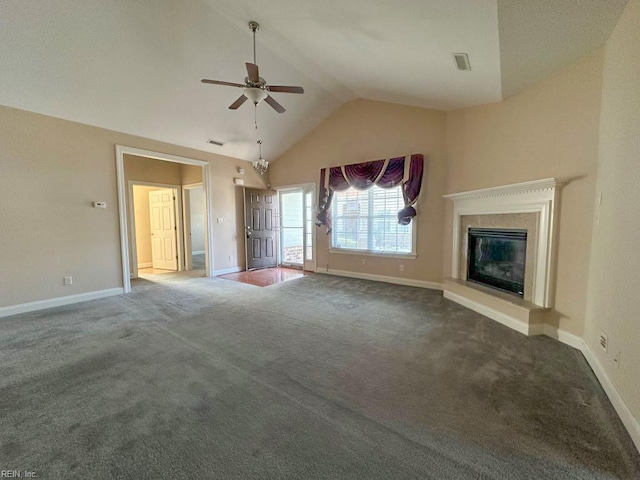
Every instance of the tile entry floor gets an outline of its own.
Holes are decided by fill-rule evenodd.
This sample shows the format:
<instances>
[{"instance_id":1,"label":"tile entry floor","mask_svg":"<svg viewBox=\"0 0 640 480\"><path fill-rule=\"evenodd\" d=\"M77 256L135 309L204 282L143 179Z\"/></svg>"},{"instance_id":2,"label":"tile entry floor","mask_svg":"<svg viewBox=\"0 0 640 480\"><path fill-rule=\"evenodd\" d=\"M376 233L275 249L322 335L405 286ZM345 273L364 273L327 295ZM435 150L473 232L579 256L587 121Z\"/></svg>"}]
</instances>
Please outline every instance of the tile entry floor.
<instances>
[{"instance_id":1,"label":"tile entry floor","mask_svg":"<svg viewBox=\"0 0 640 480\"><path fill-rule=\"evenodd\" d=\"M219 276L219 278L245 283L262 287L264 287L299 278L312 273L296 269L280 267L273 267L258 270L238 272Z\"/></svg>"}]
</instances>

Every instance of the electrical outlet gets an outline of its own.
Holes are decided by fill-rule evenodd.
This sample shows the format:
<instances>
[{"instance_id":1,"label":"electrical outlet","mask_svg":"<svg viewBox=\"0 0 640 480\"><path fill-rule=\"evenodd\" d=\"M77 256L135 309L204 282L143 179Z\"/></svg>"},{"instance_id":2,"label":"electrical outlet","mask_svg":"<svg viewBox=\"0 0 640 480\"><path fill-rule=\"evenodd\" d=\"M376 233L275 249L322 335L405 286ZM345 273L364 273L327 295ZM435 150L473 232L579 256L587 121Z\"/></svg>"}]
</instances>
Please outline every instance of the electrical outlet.
<instances>
[{"instance_id":1,"label":"electrical outlet","mask_svg":"<svg viewBox=\"0 0 640 480\"><path fill-rule=\"evenodd\" d=\"M400 264L399 268L402 273L404 270L404 265L402 264Z\"/></svg>"},{"instance_id":2,"label":"electrical outlet","mask_svg":"<svg viewBox=\"0 0 640 480\"><path fill-rule=\"evenodd\" d=\"M367 264L366 263L366 259L362 258L364 259L361 259L362 266L363 265Z\"/></svg>"},{"instance_id":3,"label":"electrical outlet","mask_svg":"<svg viewBox=\"0 0 640 480\"><path fill-rule=\"evenodd\" d=\"M218 224L222 224L223 222L223 217L217 217L217 222Z\"/></svg>"},{"instance_id":4,"label":"electrical outlet","mask_svg":"<svg viewBox=\"0 0 640 480\"><path fill-rule=\"evenodd\" d=\"M616 365L617 368L620 368L621 355L621 351L620 350L616 350L613 360Z\"/></svg>"},{"instance_id":5,"label":"electrical outlet","mask_svg":"<svg viewBox=\"0 0 640 480\"><path fill-rule=\"evenodd\" d=\"M228 257L228 261L231 262L232 262L233 258L233 255L229 255Z\"/></svg>"},{"instance_id":6,"label":"electrical outlet","mask_svg":"<svg viewBox=\"0 0 640 480\"><path fill-rule=\"evenodd\" d=\"M66 285L72 285L72 276L64 276L63 279L63 284Z\"/></svg>"},{"instance_id":7,"label":"electrical outlet","mask_svg":"<svg viewBox=\"0 0 640 480\"><path fill-rule=\"evenodd\" d=\"M602 349L606 352L608 351L608 335L603 331L601 331L600 334L599 343Z\"/></svg>"}]
</instances>

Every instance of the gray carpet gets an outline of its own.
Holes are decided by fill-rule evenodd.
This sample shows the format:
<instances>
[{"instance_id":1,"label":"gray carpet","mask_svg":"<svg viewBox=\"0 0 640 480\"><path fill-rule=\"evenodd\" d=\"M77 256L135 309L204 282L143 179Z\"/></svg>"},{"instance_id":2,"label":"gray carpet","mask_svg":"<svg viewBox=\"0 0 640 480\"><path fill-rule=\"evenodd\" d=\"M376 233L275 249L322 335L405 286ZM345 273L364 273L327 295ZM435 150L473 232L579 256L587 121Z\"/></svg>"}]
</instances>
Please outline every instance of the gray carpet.
<instances>
[{"instance_id":1,"label":"gray carpet","mask_svg":"<svg viewBox=\"0 0 640 480\"><path fill-rule=\"evenodd\" d=\"M201 272L158 275L134 282L134 293L0 320L0 469L35 470L39 479L582 479L640 479L640 458L581 353L546 337L528 338L444 299L439 292L316 274L265 288L225 280L201 278Z\"/></svg>"},{"instance_id":2,"label":"gray carpet","mask_svg":"<svg viewBox=\"0 0 640 480\"><path fill-rule=\"evenodd\" d=\"M193 255L192 256L192 262L193 270L205 270L205 255L203 254L195 254Z\"/></svg>"}]
</instances>

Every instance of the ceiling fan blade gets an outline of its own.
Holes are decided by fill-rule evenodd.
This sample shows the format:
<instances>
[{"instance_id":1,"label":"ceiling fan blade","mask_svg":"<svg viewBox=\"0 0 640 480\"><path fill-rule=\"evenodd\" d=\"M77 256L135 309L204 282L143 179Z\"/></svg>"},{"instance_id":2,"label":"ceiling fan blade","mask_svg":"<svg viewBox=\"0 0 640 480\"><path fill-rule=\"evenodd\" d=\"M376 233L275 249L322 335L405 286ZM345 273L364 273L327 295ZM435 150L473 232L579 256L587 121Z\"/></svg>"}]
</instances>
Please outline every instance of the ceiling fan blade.
<instances>
[{"instance_id":1,"label":"ceiling fan blade","mask_svg":"<svg viewBox=\"0 0 640 480\"><path fill-rule=\"evenodd\" d=\"M247 97L243 94L227 108L234 110L236 109L244 103L247 99Z\"/></svg>"},{"instance_id":2,"label":"ceiling fan blade","mask_svg":"<svg viewBox=\"0 0 640 480\"><path fill-rule=\"evenodd\" d=\"M214 80L206 79L202 79L201 81L202 83L211 84L222 85L227 86L240 87L244 88L246 86L243 84L241 84L223 81Z\"/></svg>"},{"instance_id":3,"label":"ceiling fan blade","mask_svg":"<svg viewBox=\"0 0 640 480\"><path fill-rule=\"evenodd\" d=\"M298 94L302 94L305 92L304 91L303 87L297 86L267 86L267 90L271 92L294 93Z\"/></svg>"},{"instance_id":4,"label":"ceiling fan blade","mask_svg":"<svg viewBox=\"0 0 640 480\"><path fill-rule=\"evenodd\" d=\"M265 99L266 102L279 113L281 113L285 112L285 108L276 101L273 97L269 96L268 95Z\"/></svg>"},{"instance_id":5,"label":"ceiling fan blade","mask_svg":"<svg viewBox=\"0 0 640 480\"><path fill-rule=\"evenodd\" d=\"M249 81L254 83L258 83L260 82L258 66L256 64L250 63L246 63L246 65L248 76Z\"/></svg>"}]
</instances>

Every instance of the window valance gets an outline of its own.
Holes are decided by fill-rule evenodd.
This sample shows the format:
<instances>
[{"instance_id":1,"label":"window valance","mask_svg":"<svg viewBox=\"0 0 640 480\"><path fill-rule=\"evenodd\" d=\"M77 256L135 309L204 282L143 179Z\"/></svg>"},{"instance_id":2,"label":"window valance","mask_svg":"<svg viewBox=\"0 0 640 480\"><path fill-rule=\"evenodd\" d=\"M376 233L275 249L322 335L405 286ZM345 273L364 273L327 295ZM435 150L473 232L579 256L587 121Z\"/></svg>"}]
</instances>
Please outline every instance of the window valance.
<instances>
[{"instance_id":1,"label":"window valance","mask_svg":"<svg viewBox=\"0 0 640 480\"><path fill-rule=\"evenodd\" d=\"M404 208L398 212L398 222L403 225L409 224L412 218L416 216L416 211L413 206L417 201L421 188L424 165L424 159L422 154L413 154L413 155L327 168L321 169L317 221L317 226L326 225L328 234L331 230L330 208L334 192L345 190L351 187L360 190L364 190L376 185L382 188L391 188L401 185L404 199Z\"/></svg>"}]
</instances>

